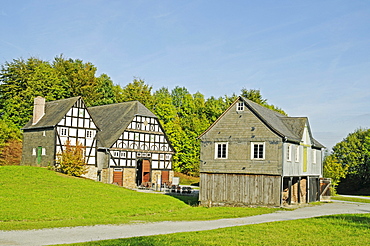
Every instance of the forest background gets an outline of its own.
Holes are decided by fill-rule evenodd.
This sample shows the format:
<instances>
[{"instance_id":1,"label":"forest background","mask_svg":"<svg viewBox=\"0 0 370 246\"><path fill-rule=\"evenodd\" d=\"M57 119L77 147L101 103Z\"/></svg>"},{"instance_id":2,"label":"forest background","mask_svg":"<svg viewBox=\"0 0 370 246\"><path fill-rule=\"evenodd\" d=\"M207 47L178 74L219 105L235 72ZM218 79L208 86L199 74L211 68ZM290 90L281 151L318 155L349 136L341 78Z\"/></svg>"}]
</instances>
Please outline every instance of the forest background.
<instances>
[{"instance_id":1,"label":"forest background","mask_svg":"<svg viewBox=\"0 0 370 246\"><path fill-rule=\"evenodd\" d=\"M198 136L210 126L230 105L237 98L237 94L205 98L203 94L199 92L192 94L184 87L176 86L170 90L166 86L154 91L151 86L138 77L123 87L115 84L107 74L96 75L97 68L91 63L77 59L65 58L61 55L56 57L51 61L44 61L33 57L26 59L16 59L1 65L0 78L0 165L19 165L22 151L22 135L21 128L28 122L32 115L34 97L41 96L50 101L77 96L82 96L87 106L94 106L138 100L157 115L176 152L173 161L174 170L188 175L199 176L200 146ZM358 129L333 147L331 153L327 152L324 162L324 177L332 178L334 189L342 182L346 192L349 188L366 194L370 192L370 129ZM240 95L257 103L271 109L287 115L282 109L268 103L262 96L260 90L241 88Z\"/></svg>"},{"instance_id":2,"label":"forest background","mask_svg":"<svg viewBox=\"0 0 370 246\"><path fill-rule=\"evenodd\" d=\"M77 96L82 96L87 106L95 106L136 100L141 102L159 118L176 152L174 159L174 170L189 175L195 176L199 175L199 160L200 146L197 137L211 125L229 106L237 98L236 94L216 98L214 97L206 98L199 92L192 94L184 87L177 86L170 90L164 87L154 91L143 79L135 78L125 86L115 85L107 74L96 75L97 68L91 63L77 59L65 58L61 55L54 58L51 62L32 57L27 59L15 59L2 65L0 75L0 165L19 165L22 151L22 141L21 128L31 119L33 108L33 101L36 96L41 96L50 101ZM242 88L240 94L247 98L267 107L285 114L285 112L273 105L268 104L266 99L263 99L259 90Z\"/></svg>"}]
</instances>

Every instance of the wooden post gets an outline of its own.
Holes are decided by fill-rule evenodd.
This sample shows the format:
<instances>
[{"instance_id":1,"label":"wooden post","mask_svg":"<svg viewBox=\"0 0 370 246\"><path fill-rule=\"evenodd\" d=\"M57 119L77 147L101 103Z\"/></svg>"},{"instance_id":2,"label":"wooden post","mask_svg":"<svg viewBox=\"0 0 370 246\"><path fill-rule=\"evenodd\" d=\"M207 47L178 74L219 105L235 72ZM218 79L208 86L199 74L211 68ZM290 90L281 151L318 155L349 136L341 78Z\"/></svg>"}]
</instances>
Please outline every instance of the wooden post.
<instances>
[{"instance_id":1,"label":"wooden post","mask_svg":"<svg viewBox=\"0 0 370 246\"><path fill-rule=\"evenodd\" d=\"M288 187L288 204L291 205L292 189L291 191L292 187L292 177L290 177L288 185L289 189Z\"/></svg>"},{"instance_id":2,"label":"wooden post","mask_svg":"<svg viewBox=\"0 0 370 246\"><path fill-rule=\"evenodd\" d=\"M297 191L298 195L297 193L298 198L297 196L298 200L297 202L300 204L301 202L301 196L300 198L301 193L301 189L300 185L301 177L299 177L298 180L298 193Z\"/></svg>"}]
</instances>

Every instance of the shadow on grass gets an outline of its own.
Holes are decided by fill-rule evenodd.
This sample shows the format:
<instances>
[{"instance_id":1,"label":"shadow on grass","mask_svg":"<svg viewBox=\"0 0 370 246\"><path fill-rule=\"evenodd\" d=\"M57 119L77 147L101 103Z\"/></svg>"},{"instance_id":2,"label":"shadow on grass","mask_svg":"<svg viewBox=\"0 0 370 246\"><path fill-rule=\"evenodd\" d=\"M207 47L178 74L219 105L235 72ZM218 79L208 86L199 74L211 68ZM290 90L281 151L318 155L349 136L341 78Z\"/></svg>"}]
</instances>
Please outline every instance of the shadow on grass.
<instances>
[{"instance_id":1,"label":"shadow on grass","mask_svg":"<svg viewBox=\"0 0 370 246\"><path fill-rule=\"evenodd\" d=\"M199 205L199 201L198 200L199 196L197 195L182 195L174 193L170 193L166 195L168 195L177 199L181 201L190 206L197 206Z\"/></svg>"},{"instance_id":2,"label":"shadow on grass","mask_svg":"<svg viewBox=\"0 0 370 246\"><path fill-rule=\"evenodd\" d=\"M320 217L332 220L333 220L332 223L335 224L339 224L349 226L351 227L368 228L370 227L370 214L344 214L340 215L333 215ZM364 211L364 213L369 213L369 211Z\"/></svg>"}]
</instances>

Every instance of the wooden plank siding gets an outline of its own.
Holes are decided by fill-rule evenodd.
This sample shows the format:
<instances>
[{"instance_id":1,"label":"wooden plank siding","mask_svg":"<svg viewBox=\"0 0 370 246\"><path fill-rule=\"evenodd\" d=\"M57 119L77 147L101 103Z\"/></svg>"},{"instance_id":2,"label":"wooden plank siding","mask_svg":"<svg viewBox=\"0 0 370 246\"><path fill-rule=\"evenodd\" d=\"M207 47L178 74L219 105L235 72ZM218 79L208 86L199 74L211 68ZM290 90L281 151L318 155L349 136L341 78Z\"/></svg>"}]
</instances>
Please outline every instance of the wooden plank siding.
<instances>
[{"instance_id":1,"label":"wooden plank siding","mask_svg":"<svg viewBox=\"0 0 370 246\"><path fill-rule=\"evenodd\" d=\"M281 176L265 175L235 174L219 173L221 174L211 173L200 173L200 182L201 186L199 199L202 205L219 206L223 206L228 205L232 206L239 205L257 205L276 206L280 206Z\"/></svg>"}]
</instances>

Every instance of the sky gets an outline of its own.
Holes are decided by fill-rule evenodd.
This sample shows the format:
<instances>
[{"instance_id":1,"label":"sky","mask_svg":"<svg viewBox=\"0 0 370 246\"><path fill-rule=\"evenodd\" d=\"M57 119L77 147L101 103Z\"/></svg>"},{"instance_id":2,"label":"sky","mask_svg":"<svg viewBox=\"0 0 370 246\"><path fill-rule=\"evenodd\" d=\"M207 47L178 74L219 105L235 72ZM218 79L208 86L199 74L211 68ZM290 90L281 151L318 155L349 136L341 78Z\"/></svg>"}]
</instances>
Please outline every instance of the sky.
<instances>
[{"instance_id":1,"label":"sky","mask_svg":"<svg viewBox=\"0 0 370 246\"><path fill-rule=\"evenodd\" d=\"M0 0L0 66L15 59L35 57L49 62L61 54L66 58L78 59L94 64L98 69L97 75L104 73L111 77L114 83L124 86L137 78L142 79L155 90L165 86L170 90L177 86L184 87L191 93L201 92L206 97L240 94L241 89L259 89L267 102L281 108L291 116L308 116L313 136L330 150L335 145L357 129L370 127L370 0L325 0L297 1L285 0L273 1L219 0L215 1L193 0L66 0L51 1L43 0Z\"/></svg>"}]
</instances>

